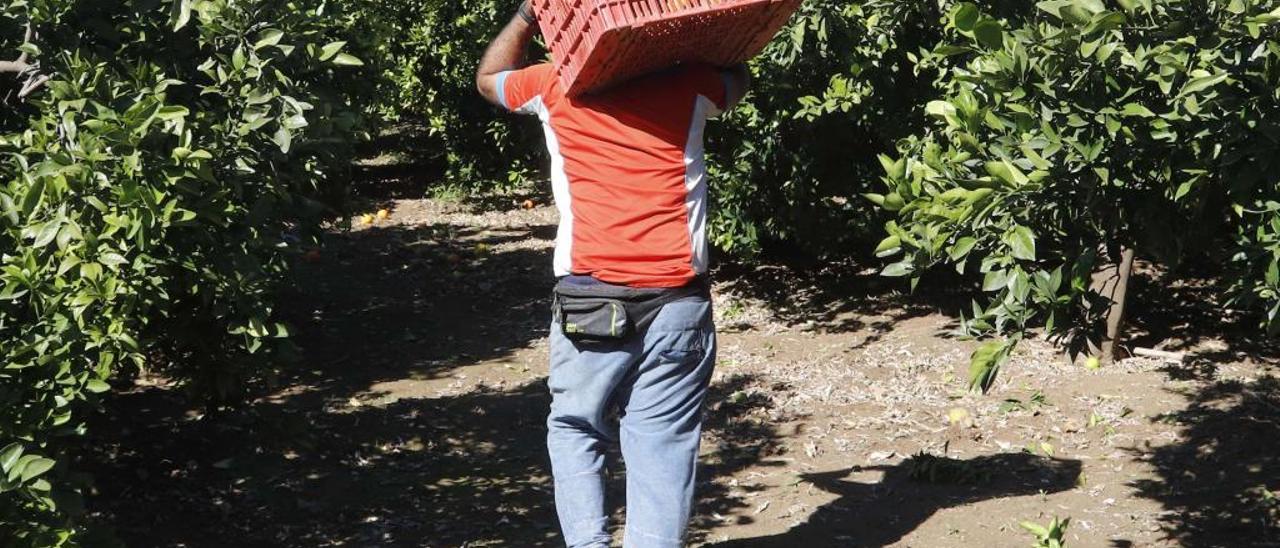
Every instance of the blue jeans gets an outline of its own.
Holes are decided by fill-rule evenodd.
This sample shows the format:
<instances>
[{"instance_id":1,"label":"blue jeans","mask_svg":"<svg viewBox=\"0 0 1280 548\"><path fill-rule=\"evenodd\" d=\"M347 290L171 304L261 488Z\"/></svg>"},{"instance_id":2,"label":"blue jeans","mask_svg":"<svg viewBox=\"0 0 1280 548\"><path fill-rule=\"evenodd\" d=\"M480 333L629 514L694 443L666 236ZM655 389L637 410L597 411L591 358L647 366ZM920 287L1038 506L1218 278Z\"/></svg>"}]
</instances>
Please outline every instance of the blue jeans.
<instances>
[{"instance_id":1,"label":"blue jeans","mask_svg":"<svg viewBox=\"0 0 1280 548\"><path fill-rule=\"evenodd\" d=\"M567 546L572 547L609 548L611 540L606 525L604 470L606 445L620 441L627 472L625 548L662 548L682 546L692 504L704 401L714 366L716 345L711 305L705 298L693 297L666 304L646 331L617 342L576 344L565 337L558 324L552 323L550 344L551 362L549 385L554 399L548 419L548 446L555 482L556 507ZM620 418L618 432L611 432L609 417L615 410Z\"/></svg>"}]
</instances>

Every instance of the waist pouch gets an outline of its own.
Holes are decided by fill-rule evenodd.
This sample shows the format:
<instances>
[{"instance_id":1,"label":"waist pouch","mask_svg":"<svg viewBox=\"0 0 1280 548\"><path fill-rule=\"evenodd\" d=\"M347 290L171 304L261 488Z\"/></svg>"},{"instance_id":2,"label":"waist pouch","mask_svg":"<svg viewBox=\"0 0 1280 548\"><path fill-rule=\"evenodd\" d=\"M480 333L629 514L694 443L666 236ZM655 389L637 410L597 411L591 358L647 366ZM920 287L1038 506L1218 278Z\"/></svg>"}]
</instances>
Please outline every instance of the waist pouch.
<instances>
[{"instance_id":1,"label":"waist pouch","mask_svg":"<svg viewBox=\"0 0 1280 548\"><path fill-rule=\"evenodd\" d=\"M567 338L577 341L603 341L624 339L633 333L645 331L665 305L681 299L698 296L710 298L709 284L701 277L688 285L680 288L666 289L634 288L603 283L585 285L560 282L555 286L553 312Z\"/></svg>"}]
</instances>

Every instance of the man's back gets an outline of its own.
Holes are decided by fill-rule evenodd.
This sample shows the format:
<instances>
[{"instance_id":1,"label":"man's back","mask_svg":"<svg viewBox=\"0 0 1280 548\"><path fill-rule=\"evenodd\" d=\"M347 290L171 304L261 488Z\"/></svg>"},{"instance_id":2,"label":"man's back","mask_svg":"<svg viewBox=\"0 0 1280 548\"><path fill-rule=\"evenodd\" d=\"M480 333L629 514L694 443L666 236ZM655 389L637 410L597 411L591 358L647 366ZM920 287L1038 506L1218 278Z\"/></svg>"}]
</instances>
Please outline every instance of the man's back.
<instances>
[{"instance_id":1,"label":"man's back","mask_svg":"<svg viewBox=\"0 0 1280 548\"><path fill-rule=\"evenodd\" d=\"M707 119L720 113L727 105L726 83L720 70L700 65L683 66L637 80L601 94L567 98L551 64L541 64L498 75L498 95L508 109L541 117L550 154L553 189L562 216L554 266L557 275L589 275L606 282L637 287L680 287L707 270L706 211L707 181L703 150L703 130Z\"/></svg>"}]
</instances>

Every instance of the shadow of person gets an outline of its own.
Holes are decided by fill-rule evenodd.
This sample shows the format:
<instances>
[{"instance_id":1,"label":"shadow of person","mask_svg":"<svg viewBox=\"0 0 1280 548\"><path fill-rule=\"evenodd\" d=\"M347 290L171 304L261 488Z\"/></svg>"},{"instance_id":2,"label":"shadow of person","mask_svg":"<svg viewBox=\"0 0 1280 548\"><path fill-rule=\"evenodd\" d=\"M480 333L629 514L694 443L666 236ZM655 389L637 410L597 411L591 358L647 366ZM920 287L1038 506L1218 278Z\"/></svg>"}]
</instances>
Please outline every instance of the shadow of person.
<instances>
[{"instance_id":1,"label":"shadow of person","mask_svg":"<svg viewBox=\"0 0 1280 548\"><path fill-rule=\"evenodd\" d=\"M1130 482L1140 497L1159 502L1166 509L1159 516L1165 539L1187 548L1236 547L1280 547L1280 475L1276 472L1280 467L1280 378L1268 374L1252 381L1226 380L1208 385L1192 395L1188 408L1152 419L1181 425L1178 441L1154 448L1133 449L1131 453L1152 466L1156 476Z\"/></svg>"},{"instance_id":2,"label":"shadow of person","mask_svg":"<svg viewBox=\"0 0 1280 548\"><path fill-rule=\"evenodd\" d=\"M884 546L901 539L942 509L993 499L1066 491L1076 486L1082 463L1077 460L1046 458L1024 453L983 456L964 460L919 454L896 465L856 467L841 470L801 475L802 480L839 498L819 508L804 522L783 533L769 536L726 541L707 545L722 548L804 546L861 547ZM882 472L884 476L876 483L863 483L847 479L853 474Z\"/></svg>"}]
</instances>

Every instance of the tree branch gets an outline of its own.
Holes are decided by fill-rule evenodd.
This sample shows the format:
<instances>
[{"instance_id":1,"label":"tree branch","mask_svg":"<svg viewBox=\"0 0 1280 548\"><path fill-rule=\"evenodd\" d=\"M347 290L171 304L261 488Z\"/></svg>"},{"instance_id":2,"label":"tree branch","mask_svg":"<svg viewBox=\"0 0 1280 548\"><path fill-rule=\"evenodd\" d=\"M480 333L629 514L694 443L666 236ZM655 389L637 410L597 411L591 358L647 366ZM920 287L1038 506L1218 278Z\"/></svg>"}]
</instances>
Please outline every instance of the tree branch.
<instances>
[{"instance_id":1,"label":"tree branch","mask_svg":"<svg viewBox=\"0 0 1280 548\"><path fill-rule=\"evenodd\" d=\"M21 74L26 72L32 70L33 66L27 63L21 58L16 61L0 61L0 73L8 73ZM27 56L23 53L23 57Z\"/></svg>"},{"instance_id":2,"label":"tree branch","mask_svg":"<svg viewBox=\"0 0 1280 548\"><path fill-rule=\"evenodd\" d=\"M17 94L17 98L21 100L43 87L51 78L47 75L39 74L39 63L28 63L29 54L24 50L15 61L0 61L0 74L15 74L20 78L27 77ZM33 25L28 21L25 28L24 44L32 43L36 36Z\"/></svg>"},{"instance_id":3,"label":"tree branch","mask_svg":"<svg viewBox=\"0 0 1280 548\"><path fill-rule=\"evenodd\" d=\"M43 87L50 79L50 76L46 75L35 75L24 84L18 95L18 99L25 99L27 96Z\"/></svg>"},{"instance_id":4,"label":"tree branch","mask_svg":"<svg viewBox=\"0 0 1280 548\"><path fill-rule=\"evenodd\" d=\"M33 25L28 21L25 27L24 45L32 42L35 36ZM20 55L17 61L18 64L27 64L28 53L24 51Z\"/></svg>"}]
</instances>

